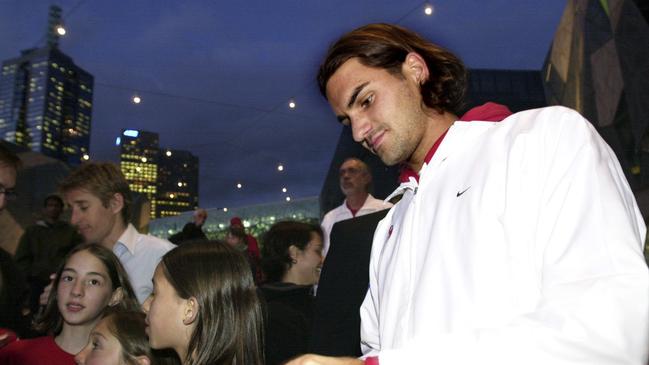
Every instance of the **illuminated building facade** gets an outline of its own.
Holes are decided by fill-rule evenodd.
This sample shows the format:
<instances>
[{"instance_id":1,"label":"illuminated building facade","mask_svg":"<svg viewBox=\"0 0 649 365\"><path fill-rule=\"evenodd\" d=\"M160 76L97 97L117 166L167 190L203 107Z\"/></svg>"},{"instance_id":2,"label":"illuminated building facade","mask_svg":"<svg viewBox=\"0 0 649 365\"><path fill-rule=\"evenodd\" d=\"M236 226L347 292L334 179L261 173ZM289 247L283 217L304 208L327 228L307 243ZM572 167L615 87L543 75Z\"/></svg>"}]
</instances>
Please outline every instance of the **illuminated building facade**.
<instances>
[{"instance_id":1,"label":"illuminated building facade","mask_svg":"<svg viewBox=\"0 0 649 365\"><path fill-rule=\"evenodd\" d=\"M158 175L158 163L160 152L158 134L150 132L127 129L122 131L120 136L116 142L120 147L120 164L121 170L129 184L131 191L144 194L151 203L150 215L154 219L156 210Z\"/></svg>"},{"instance_id":2,"label":"illuminated building facade","mask_svg":"<svg viewBox=\"0 0 649 365\"><path fill-rule=\"evenodd\" d=\"M198 197L198 180L199 164L198 157L187 151L180 150L162 149L160 155L158 166L158 196L156 206L156 217L162 217L175 216L189 210L193 210L197 208L199 204Z\"/></svg>"},{"instance_id":3,"label":"illuminated building facade","mask_svg":"<svg viewBox=\"0 0 649 365\"><path fill-rule=\"evenodd\" d=\"M174 216L189 210L193 210L198 207L198 158L187 151L159 148L159 137L157 133L130 129L124 129L116 140L116 144L120 147L120 162L121 170L129 184L131 191L143 194L150 201L150 217L154 218L170 216Z\"/></svg>"},{"instance_id":4,"label":"illuminated building facade","mask_svg":"<svg viewBox=\"0 0 649 365\"><path fill-rule=\"evenodd\" d=\"M25 50L19 57L3 61L0 73L0 138L63 161L71 165L78 165L89 149L93 90L94 81L93 76L75 64L73 60L53 45L42 48Z\"/></svg>"}]
</instances>

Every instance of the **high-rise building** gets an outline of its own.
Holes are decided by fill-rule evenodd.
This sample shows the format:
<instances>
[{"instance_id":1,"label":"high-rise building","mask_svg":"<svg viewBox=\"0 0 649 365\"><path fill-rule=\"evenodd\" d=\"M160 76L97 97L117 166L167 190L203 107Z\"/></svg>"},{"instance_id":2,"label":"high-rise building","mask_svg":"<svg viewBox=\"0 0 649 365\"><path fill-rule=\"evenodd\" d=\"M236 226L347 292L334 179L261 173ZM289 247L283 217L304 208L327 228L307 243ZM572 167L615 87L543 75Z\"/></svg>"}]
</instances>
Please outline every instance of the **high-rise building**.
<instances>
[{"instance_id":1,"label":"high-rise building","mask_svg":"<svg viewBox=\"0 0 649 365\"><path fill-rule=\"evenodd\" d=\"M159 138L157 133L130 129L124 129L115 143L120 146L120 162L121 170L129 184L131 191L145 195L150 202L150 217L154 218L177 215L182 212L195 209L198 205L198 158L188 151L165 149L159 148Z\"/></svg>"},{"instance_id":2,"label":"high-rise building","mask_svg":"<svg viewBox=\"0 0 649 365\"><path fill-rule=\"evenodd\" d=\"M155 218L158 177L158 160L160 155L158 134L156 133L129 129L124 129L116 144L120 145L120 164L121 170L129 184L131 191L145 195L151 203L151 217Z\"/></svg>"},{"instance_id":3,"label":"high-rise building","mask_svg":"<svg viewBox=\"0 0 649 365\"><path fill-rule=\"evenodd\" d=\"M3 61L0 73L0 138L13 143L27 147L34 151L53 157L73 165L78 165L89 150L94 79L92 75L75 64L71 58L58 49L57 38L54 32L54 26L50 26L47 46L22 51L19 57ZM60 16L60 8L54 8L50 15L50 25L55 24Z\"/></svg>"},{"instance_id":4,"label":"high-rise building","mask_svg":"<svg viewBox=\"0 0 649 365\"><path fill-rule=\"evenodd\" d=\"M193 210L197 208L199 204L198 199L198 178L199 164L198 157L187 151L180 150L162 149L160 155L158 166L159 175L158 184L158 195L156 207L156 217L161 217L174 216L188 210Z\"/></svg>"}]
</instances>

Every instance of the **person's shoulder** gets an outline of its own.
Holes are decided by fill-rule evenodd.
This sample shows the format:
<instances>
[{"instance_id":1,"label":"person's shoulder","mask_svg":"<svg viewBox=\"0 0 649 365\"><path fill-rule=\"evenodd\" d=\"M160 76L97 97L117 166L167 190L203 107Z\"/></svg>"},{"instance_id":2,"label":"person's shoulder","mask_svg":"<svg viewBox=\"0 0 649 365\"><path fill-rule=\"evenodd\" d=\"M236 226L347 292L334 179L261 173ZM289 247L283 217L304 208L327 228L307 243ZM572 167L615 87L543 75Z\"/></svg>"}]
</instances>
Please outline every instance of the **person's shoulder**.
<instances>
[{"instance_id":1,"label":"person's shoulder","mask_svg":"<svg viewBox=\"0 0 649 365\"><path fill-rule=\"evenodd\" d=\"M143 245L141 247L148 251L154 250L155 251L160 251L164 253L176 247L177 246L167 240L154 236L146 234L138 233L138 237L139 245Z\"/></svg>"},{"instance_id":2,"label":"person's shoulder","mask_svg":"<svg viewBox=\"0 0 649 365\"><path fill-rule=\"evenodd\" d=\"M52 345L56 346L52 337L46 336L31 339L17 340L2 348L0 348L0 358L3 364L21 364L28 363L28 360L36 356L37 356L49 353L52 348Z\"/></svg>"},{"instance_id":3,"label":"person's shoulder","mask_svg":"<svg viewBox=\"0 0 649 365\"><path fill-rule=\"evenodd\" d=\"M344 203L340 205L331 210L326 213L323 219L323 221L326 219L333 219L343 211L345 206L345 203Z\"/></svg>"}]
</instances>

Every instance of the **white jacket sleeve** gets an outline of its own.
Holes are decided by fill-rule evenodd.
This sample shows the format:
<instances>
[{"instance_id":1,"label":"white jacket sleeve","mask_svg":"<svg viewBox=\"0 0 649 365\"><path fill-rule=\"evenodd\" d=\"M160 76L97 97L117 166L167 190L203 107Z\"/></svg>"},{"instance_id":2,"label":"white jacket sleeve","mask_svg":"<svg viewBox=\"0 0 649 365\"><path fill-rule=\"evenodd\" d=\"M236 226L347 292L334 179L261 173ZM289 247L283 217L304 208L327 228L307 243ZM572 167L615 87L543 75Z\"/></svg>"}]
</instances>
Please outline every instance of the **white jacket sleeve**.
<instances>
[{"instance_id":1,"label":"white jacket sleeve","mask_svg":"<svg viewBox=\"0 0 649 365\"><path fill-rule=\"evenodd\" d=\"M538 284L542 296L533 311L517 317L501 328L480 328L464 333L433 334L424 340L414 339L401 348L379 351L380 365L405 364L481 365L560 364L617 365L621 364L646 365L649 346L649 277L642 253L646 229L631 192L614 154L588 122L574 124L575 113L569 113L566 124L552 124L560 130L546 131L535 142L537 147L541 146L544 157L528 162L537 163L538 175L542 180L537 190L527 192L538 197L538 205L531 207L536 226L529 235L534 242L533 260L538 264ZM378 348L378 336L364 327L372 341L367 346ZM369 291L363 307L365 311L372 311Z\"/></svg>"}]
</instances>

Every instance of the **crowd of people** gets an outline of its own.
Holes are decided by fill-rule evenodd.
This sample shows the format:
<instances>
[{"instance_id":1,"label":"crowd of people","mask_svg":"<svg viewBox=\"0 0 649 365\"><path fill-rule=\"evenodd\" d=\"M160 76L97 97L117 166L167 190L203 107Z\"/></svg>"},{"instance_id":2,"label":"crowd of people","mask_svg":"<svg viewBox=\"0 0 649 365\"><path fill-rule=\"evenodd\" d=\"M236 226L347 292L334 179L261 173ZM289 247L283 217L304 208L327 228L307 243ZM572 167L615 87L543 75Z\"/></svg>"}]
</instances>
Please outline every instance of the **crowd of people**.
<instances>
[{"instance_id":1,"label":"crowd of people","mask_svg":"<svg viewBox=\"0 0 649 365\"><path fill-rule=\"evenodd\" d=\"M502 105L488 103L459 116L466 87L466 69L455 55L401 27L387 24L370 24L346 34L330 47L318 75L319 87L341 123L351 128L353 138L389 165L402 164L401 185L383 201L371 196L372 177L366 162L352 156L340 165L340 186L346 201L324 216L321 226L295 221L276 222L261 238L261 245L246 232L239 218L233 218L225 239L209 241L201 229L208 215L202 208L171 241L139 233L129 221L132 204L128 184L116 164L84 162L60 183L59 192L44 199L42 220L25 230L14 257L0 249L0 364L235 364L239 365L486 364L646 364L649 353L649 273L642 254L646 227L615 155L588 121L571 109L555 107L512 113ZM14 196L20 159L0 144L0 212ZM71 210L70 224L60 221L64 205Z\"/></svg>"}]
</instances>

